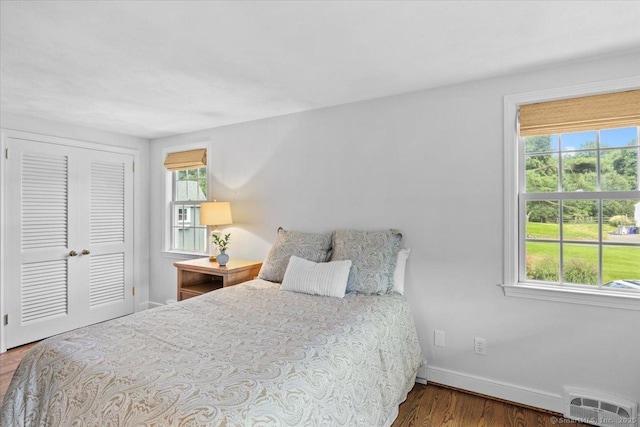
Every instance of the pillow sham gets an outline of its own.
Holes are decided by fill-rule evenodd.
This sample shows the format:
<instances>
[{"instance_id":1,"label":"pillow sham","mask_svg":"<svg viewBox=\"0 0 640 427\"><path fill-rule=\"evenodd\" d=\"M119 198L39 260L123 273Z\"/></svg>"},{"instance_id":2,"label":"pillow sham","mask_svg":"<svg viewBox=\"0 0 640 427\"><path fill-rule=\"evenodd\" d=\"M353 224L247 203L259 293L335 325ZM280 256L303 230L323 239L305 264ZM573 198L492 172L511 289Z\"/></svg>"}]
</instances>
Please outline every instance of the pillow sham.
<instances>
[{"instance_id":1,"label":"pillow sham","mask_svg":"<svg viewBox=\"0 0 640 427\"><path fill-rule=\"evenodd\" d=\"M403 248L398 251L397 259L393 277L393 291L394 291L404 296L404 284L406 264L408 258L411 252L411 248Z\"/></svg>"},{"instance_id":2,"label":"pillow sham","mask_svg":"<svg viewBox=\"0 0 640 427\"><path fill-rule=\"evenodd\" d=\"M277 231L276 240L263 263L258 276L261 279L274 282L282 282L290 257L294 255L314 262L324 262L328 259L332 236L330 233L320 234L285 230L280 226Z\"/></svg>"},{"instance_id":3,"label":"pillow sham","mask_svg":"<svg viewBox=\"0 0 640 427\"><path fill-rule=\"evenodd\" d=\"M346 260L350 259L352 264L347 285L347 292L357 292L367 294L384 294L393 290L393 278L400 242L402 236L398 230L393 229L385 231L372 231L338 230L334 231L332 240L333 244L332 261Z\"/></svg>"},{"instance_id":4,"label":"pillow sham","mask_svg":"<svg viewBox=\"0 0 640 427\"><path fill-rule=\"evenodd\" d=\"M281 290L317 295L343 298L345 294L350 268L352 264L351 260L317 263L295 256L291 256L281 286Z\"/></svg>"}]
</instances>

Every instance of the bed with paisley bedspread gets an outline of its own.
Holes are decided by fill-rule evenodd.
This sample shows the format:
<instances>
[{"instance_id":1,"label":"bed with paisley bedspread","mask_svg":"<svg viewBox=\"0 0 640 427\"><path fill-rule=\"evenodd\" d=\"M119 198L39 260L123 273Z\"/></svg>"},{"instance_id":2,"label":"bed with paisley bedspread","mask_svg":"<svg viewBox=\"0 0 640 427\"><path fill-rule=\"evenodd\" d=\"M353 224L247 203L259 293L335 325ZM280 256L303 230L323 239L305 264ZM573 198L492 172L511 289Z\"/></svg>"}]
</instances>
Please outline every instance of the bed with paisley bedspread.
<instances>
[{"instance_id":1,"label":"bed with paisley bedspread","mask_svg":"<svg viewBox=\"0 0 640 427\"><path fill-rule=\"evenodd\" d=\"M347 294L343 299L283 291L278 284L258 279L177 303L148 310L107 322L79 329L44 340L26 354L17 370L2 404L0 426L271 426L388 426L397 414L397 409L413 385L421 357L413 319L405 297L396 293L381 295Z\"/></svg>"}]
</instances>

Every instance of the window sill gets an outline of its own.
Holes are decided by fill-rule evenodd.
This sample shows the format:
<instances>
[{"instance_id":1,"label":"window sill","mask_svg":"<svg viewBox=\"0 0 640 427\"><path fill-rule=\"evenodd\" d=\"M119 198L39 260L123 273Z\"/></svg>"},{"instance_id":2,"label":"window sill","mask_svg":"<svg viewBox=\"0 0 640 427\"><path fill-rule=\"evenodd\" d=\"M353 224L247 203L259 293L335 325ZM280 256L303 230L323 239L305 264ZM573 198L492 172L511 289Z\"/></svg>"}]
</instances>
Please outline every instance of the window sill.
<instances>
[{"instance_id":1,"label":"window sill","mask_svg":"<svg viewBox=\"0 0 640 427\"><path fill-rule=\"evenodd\" d=\"M500 285L507 296L561 302L569 303L640 311L640 295L635 295L600 289L564 288L544 285L519 283L514 285Z\"/></svg>"},{"instance_id":2,"label":"window sill","mask_svg":"<svg viewBox=\"0 0 640 427\"><path fill-rule=\"evenodd\" d=\"M204 253L188 252L180 251L162 251L162 257L167 259L180 260L187 260L207 257L210 255Z\"/></svg>"}]
</instances>

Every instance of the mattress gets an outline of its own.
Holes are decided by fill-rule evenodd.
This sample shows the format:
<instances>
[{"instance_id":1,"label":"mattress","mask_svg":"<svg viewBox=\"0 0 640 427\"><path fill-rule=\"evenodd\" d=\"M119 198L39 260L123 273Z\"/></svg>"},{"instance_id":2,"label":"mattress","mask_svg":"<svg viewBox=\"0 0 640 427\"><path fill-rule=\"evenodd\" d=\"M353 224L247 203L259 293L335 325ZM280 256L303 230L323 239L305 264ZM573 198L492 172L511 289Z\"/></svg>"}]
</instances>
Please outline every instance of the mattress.
<instances>
[{"instance_id":1,"label":"mattress","mask_svg":"<svg viewBox=\"0 0 640 427\"><path fill-rule=\"evenodd\" d=\"M422 358L410 309L405 297L399 294L379 295L347 294L343 299L283 291L278 284L255 280L184 301L79 329L47 339L30 349L16 371L2 405L0 426L129 426L146 425L169 426L314 426L381 426L388 422L411 389Z\"/></svg>"}]
</instances>

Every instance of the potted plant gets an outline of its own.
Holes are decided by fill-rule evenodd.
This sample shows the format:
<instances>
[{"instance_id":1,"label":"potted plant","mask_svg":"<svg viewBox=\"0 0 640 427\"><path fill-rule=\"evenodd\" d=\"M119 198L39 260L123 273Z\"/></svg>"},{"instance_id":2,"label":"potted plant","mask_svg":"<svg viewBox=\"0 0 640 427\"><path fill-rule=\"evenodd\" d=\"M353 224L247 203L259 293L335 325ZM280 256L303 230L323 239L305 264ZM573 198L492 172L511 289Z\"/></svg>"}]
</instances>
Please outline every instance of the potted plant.
<instances>
[{"instance_id":1,"label":"potted plant","mask_svg":"<svg viewBox=\"0 0 640 427\"><path fill-rule=\"evenodd\" d=\"M212 236L213 241L218 248L220 252L217 256L217 261L220 266L224 266L228 263L229 257L226 253L226 249L227 250L230 238L230 233L221 237L220 235L214 234Z\"/></svg>"}]
</instances>

